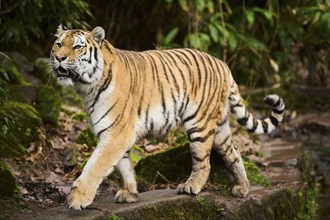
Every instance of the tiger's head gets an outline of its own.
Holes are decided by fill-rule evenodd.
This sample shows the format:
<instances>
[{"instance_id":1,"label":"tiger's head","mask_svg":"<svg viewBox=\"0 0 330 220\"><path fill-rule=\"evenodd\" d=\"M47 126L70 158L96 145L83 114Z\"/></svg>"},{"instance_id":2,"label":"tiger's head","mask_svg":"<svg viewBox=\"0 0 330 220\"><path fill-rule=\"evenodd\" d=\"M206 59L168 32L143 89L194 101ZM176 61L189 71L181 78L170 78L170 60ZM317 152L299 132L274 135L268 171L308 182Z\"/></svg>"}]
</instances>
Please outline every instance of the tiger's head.
<instances>
[{"instance_id":1,"label":"tiger's head","mask_svg":"<svg viewBox=\"0 0 330 220\"><path fill-rule=\"evenodd\" d=\"M62 85L73 86L78 84L83 85L87 85L95 83L101 78L103 69L103 56L100 48L105 36L104 28L98 27L94 28L91 32L80 30L67 30L60 24L55 35L57 37L52 48L50 55L51 66L57 78L58 83Z\"/></svg>"}]
</instances>

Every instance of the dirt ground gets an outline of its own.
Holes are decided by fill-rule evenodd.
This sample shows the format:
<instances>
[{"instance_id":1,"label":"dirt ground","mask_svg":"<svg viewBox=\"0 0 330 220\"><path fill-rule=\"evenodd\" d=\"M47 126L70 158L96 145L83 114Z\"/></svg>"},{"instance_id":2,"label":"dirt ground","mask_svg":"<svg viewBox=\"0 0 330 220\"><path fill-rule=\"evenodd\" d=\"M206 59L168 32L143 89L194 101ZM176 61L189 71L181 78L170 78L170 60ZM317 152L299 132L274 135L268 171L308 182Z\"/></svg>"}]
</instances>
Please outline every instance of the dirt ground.
<instances>
[{"instance_id":1,"label":"dirt ground","mask_svg":"<svg viewBox=\"0 0 330 220\"><path fill-rule=\"evenodd\" d=\"M20 205L21 208L8 211L8 206L14 206L18 201L7 201L7 207L4 211L10 213L14 212L29 213L41 211L48 208L56 207L65 205L66 199L73 181L79 176L86 161L91 154L94 148L83 144L76 144L77 138L82 129L86 127L88 123L86 119L79 121L72 118L62 111L60 117L60 126L56 128L45 126L40 128L37 140L31 143L27 151L27 155L21 158L16 158L14 161L6 160L16 176L18 185L24 201ZM329 115L325 114L314 114L299 116L294 112L287 112L286 117L286 122L282 124L280 131L275 132L271 137L283 137L292 139L296 139L307 130L316 126L329 127L329 123L322 120ZM262 162L260 151L259 137L247 135L243 130L235 125L232 128L234 136L234 140L244 154L261 166L265 166ZM120 179L117 175L103 181L98 191L96 199L101 199L113 197L115 193L120 187ZM139 146L149 153L161 150L168 147L173 140L166 139L165 143L156 144L152 144L146 140L142 141ZM159 184L152 187L154 189L175 188L177 184ZM68 107L71 111L82 112L83 110L77 107ZM208 183L206 187L213 188ZM143 191L151 189L139 189Z\"/></svg>"}]
</instances>

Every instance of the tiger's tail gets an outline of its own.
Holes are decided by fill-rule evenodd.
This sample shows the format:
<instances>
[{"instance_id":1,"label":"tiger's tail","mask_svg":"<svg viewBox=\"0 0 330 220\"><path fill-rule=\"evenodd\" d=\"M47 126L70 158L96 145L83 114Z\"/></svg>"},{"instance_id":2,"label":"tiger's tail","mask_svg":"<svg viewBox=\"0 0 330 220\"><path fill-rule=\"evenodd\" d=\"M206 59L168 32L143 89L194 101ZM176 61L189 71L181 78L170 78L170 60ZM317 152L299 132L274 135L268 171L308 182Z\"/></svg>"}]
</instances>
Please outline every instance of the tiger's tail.
<instances>
[{"instance_id":1,"label":"tiger's tail","mask_svg":"<svg viewBox=\"0 0 330 220\"><path fill-rule=\"evenodd\" d=\"M230 87L229 102L230 110L232 114L236 119L239 124L245 127L248 131L252 133L261 134L270 133L274 131L283 120L285 105L282 99L277 94L268 95L264 98L264 102L272 107L272 111L269 117L261 120L259 119L255 119L253 115L247 110L243 102L243 100L238 90L238 87L232 78L232 82Z\"/></svg>"}]
</instances>

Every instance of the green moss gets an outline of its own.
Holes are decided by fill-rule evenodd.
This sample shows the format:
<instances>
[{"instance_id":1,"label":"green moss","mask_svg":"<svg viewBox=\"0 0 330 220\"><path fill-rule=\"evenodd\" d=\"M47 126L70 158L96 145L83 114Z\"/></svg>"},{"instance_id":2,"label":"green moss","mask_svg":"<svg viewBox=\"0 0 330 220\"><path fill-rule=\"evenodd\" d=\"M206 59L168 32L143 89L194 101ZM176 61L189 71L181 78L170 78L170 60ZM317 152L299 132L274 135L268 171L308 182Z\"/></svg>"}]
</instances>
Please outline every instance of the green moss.
<instances>
[{"instance_id":1,"label":"green moss","mask_svg":"<svg viewBox=\"0 0 330 220\"><path fill-rule=\"evenodd\" d=\"M125 219L121 217L114 214L109 214L107 219L110 220L123 220Z\"/></svg>"},{"instance_id":2,"label":"green moss","mask_svg":"<svg viewBox=\"0 0 330 220\"><path fill-rule=\"evenodd\" d=\"M315 216L316 208L316 190L317 192L316 182L311 174L313 171L314 173L315 164L312 158L309 156L310 154L307 150L303 150L300 155L298 162L298 166L301 172L302 172L304 183L305 181L305 186L299 191L298 196L299 207L300 207L297 213L297 218L295 219L311 219Z\"/></svg>"},{"instance_id":3,"label":"green moss","mask_svg":"<svg viewBox=\"0 0 330 220\"><path fill-rule=\"evenodd\" d=\"M140 147L136 145L134 145L130 150L130 158L133 164L134 165L138 163L144 156L145 158L145 151Z\"/></svg>"},{"instance_id":4,"label":"green moss","mask_svg":"<svg viewBox=\"0 0 330 220\"><path fill-rule=\"evenodd\" d=\"M7 70L9 78L9 82L12 84L23 85L29 85L32 84L28 82L24 79L23 75L18 68L14 63L12 63L7 66Z\"/></svg>"},{"instance_id":5,"label":"green moss","mask_svg":"<svg viewBox=\"0 0 330 220\"><path fill-rule=\"evenodd\" d=\"M157 183L180 182L184 181L190 176L192 166L190 149L189 148L189 143L183 138L183 145L164 150L164 151L153 154L139 160L139 161L135 168L136 172L140 179L148 183ZM217 191L222 195L227 196L231 194L231 189L235 183L230 171L226 168L220 156L212 149L210 161L211 169L209 180L209 182L217 186ZM247 173L247 175L251 183L257 184L268 188L271 184L261 173L258 167L251 161L245 159L244 163Z\"/></svg>"},{"instance_id":6,"label":"green moss","mask_svg":"<svg viewBox=\"0 0 330 220\"><path fill-rule=\"evenodd\" d=\"M31 106L27 104L6 100L0 108L0 156L20 156L24 155L25 151L25 147L27 147L32 139L35 137L38 128L41 123L41 120L36 110Z\"/></svg>"},{"instance_id":7,"label":"green moss","mask_svg":"<svg viewBox=\"0 0 330 220\"><path fill-rule=\"evenodd\" d=\"M2 161L0 159L0 177L1 175L0 182L0 197L10 197L14 195L16 190L17 190L16 179L9 169L7 165Z\"/></svg>"},{"instance_id":8,"label":"green moss","mask_svg":"<svg viewBox=\"0 0 330 220\"><path fill-rule=\"evenodd\" d=\"M62 99L62 103L71 106L77 106L81 107L83 106L82 102L80 98L77 94L73 88L69 87L62 87L61 91Z\"/></svg>"},{"instance_id":9,"label":"green moss","mask_svg":"<svg viewBox=\"0 0 330 220\"><path fill-rule=\"evenodd\" d=\"M196 200L182 201L184 200L178 201L174 204L154 205L147 207L143 209L137 209L133 216L139 216L139 219L150 220L157 219L161 220L176 219L220 219L224 217L224 208L221 206L217 206L214 201L209 198L200 197L203 201L202 205L196 198Z\"/></svg>"},{"instance_id":10,"label":"green moss","mask_svg":"<svg viewBox=\"0 0 330 220\"><path fill-rule=\"evenodd\" d=\"M82 121L87 119L88 117L86 113L84 112L80 112L82 113L77 113L73 114L72 119L79 121Z\"/></svg>"},{"instance_id":11,"label":"green moss","mask_svg":"<svg viewBox=\"0 0 330 220\"><path fill-rule=\"evenodd\" d=\"M53 87L49 85L41 86L38 92L37 103L37 109L41 116L44 123L48 123L57 126L60 113L61 103L61 99L59 91Z\"/></svg>"},{"instance_id":12,"label":"green moss","mask_svg":"<svg viewBox=\"0 0 330 220\"><path fill-rule=\"evenodd\" d=\"M271 185L270 181L263 176L260 170L255 164L254 162L244 157L243 158L244 166L246 170L247 176L250 182L256 184L266 187L270 187Z\"/></svg>"},{"instance_id":13,"label":"green moss","mask_svg":"<svg viewBox=\"0 0 330 220\"><path fill-rule=\"evenodd\" d=\"M61 108L61 111L65 113L68 116L73 119L78 121L82 121L88 118L87 114L84 112L82 112L78 113L74 111L64 107L63 105Z\"/></svg>"},{"instance_id":14,"label":"green moss","mask_svg":"<svg viewBox=\"0 0 330 220\"><path fill-rule=\"evenodd\" d=\"M137 175L148 182L153 183L166 183L169 181L174 181L179 182L184 180L189 177L191 170L192 165L190 153L189 146L188 144L177 147L171 148L161 152L156 153L147 157L141 159L138 163L135 168Z\"/></svg>"},{"instance_id":15,"label":"green moss","mask_svg":"<svg viewBox=\"0 0 330 220\"><path fill-rule=\"evenodd\" d=\"M306 187L301 190L300 190L298 194L298 198L299 208L297 212L296 219L302 219L307 220L312 219L315 217L316 209L316 203L315 199L316 195L316 191L315 188Z\"/></svg>"},{"instance_id":16,"label":"green moss","mask_svg":"<svg viewBox=\"0 0 330 220\"><path fill-rule=\"evenodd\" d=\"M78 138L76 142L79 144L85 144L89 147L95 147L97 145L98 141L93 132L90 126L88 126L82 130L78 137Z\"/></svg>"}]
</instances>

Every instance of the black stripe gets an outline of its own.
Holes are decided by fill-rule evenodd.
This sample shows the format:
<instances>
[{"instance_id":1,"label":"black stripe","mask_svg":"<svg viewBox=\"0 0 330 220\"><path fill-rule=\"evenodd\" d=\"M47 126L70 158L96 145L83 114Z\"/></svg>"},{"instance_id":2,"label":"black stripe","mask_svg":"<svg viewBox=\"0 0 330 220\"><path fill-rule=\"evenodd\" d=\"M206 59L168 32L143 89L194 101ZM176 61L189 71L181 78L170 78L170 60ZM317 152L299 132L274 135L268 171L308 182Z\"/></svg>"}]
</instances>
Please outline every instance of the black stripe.
<instances>
[{"instance_id":1,"label":"black stripe","mask_svg":"<svg viewBox=\"0 0 330 220\"><path fill-rule=\"evenodd\" d=\"M206 136L202 137L197 137L193 139L188 138L190 139L190 142L202 142L202 143L206 141L209 137L215 133L215 132L214 128L213 130L210 130L207 134Z\"/></svg>"},{"instance_id":2,"label":"black stripe","mask_svg":"<svg viewBox=\"0 0 330 220\"><path fill-rule=\"evenodd\" d=\"M229 168L230 168L236 163L239 161L239 158L236 158L230 165L229 163Z\"/></svg>"},{"instance_id":3,"label":"black stripe","mask_svg":"<svg viewBox=\"0 0 330 220\"><path fill-rule=\"evenodd\" d=\"M221 147L227 142L230 137L230 135L229 135L220 143L220 147Z\"/></svg>"},{"instance_id":4,"label":"black stripe","mask_svg":"<svg viewBox=\"0 0 330 220\"><path fill-rule=\"evenodd\" d=\"M95 46L94 51L94 58L97 62L98 58L97 53L97 48Z\"/></svg>"},{"instance_id":5,"label":"black stripe","mask_svg":"<svg viewBox=\"0 0 330 220\"><path fill-rule=\"evenodd\" d=\"M207 154L202 158L198 157L199 156L193 155L192 157L195 161L202 162L211 155Z\"/></svg>"},{"instance_id":6,"label":"black stripe","mask_svg":"<svg viewBox=\"0 0 330 220\"><path fill-rule=\"evenodd\" d=\"M90 55L88 62L89 63L91 63L92 59L92 47L89 48L89 54L90 52L89 56Z\"/></svg>"},{"instance_id":7,"label":"black stripe","mask_svg":"<svg viewBox=\"0 0 330 220\"><path fill-rule=\"evenodd\" d=\"M161 86L160 85L161 91L160 90L161 94L161 98L162 104L163 115L165 115L166 109L166 105L165 100L163 87Z\"/></svg>"},{"instance_id":8,"label":"black stripe","mask_svg":"<svg viewBox=\"0 0 330 220\"><path fill-rule=\"evenodd\" d=\"M272 106L274 107L278 107L281 103L281 98L279 98L279 100Z\"/></svg>"},{"instance_id":9,"label":"black stripe","mask_svg":"<svg viewBox=\"0 0 330 220\"><path fill-rule=\"evenodd\" d=\"M199 64L197 59L195 55L197 55L195 51L193 51L190 49L182 49L184 50L189 53L190 53L194 60L197 68L198 77L198 81L200 84L201 80L201 77L200 64ZM197 86L195 92L196 93L197 91Z\"/></svg>"},{"instance_id":10,"label":"black stripe","mask_svg":"<svg viewBox=\"0 0 330 220\"><path fill-rule=\"evenodd\" d=\"M268 133L268 123L266 121L262 120L262 125L264 132L264 133Z\"/></svg>"},{"instance_id":11,"label":"black stripe","mask_svg":"<svg viewBox=\"0 0 330 220\"><path fill-rule=\"evenodd\" d=\"M171 69L169 64L164 60L165 63L168 68L169 71L172 77L174 84L176 90L179 95L180 93L180 88L177 82L177 80L174 74L173 73L172 69ZM168 54L164 53L166 54L160 54L163 55L162 57L169 61L170 64L171 62L169 58L168 59Z\"/></svg>"},{"instance_id":12,"label":"black stripe","mask_svg":"<svg viewBox=\"0 0 330 220\"><path fill-rule=\"evenodd\" d=\"M218 125L220 127L224 125L228 120L228 115L226 118L221 121ZM220 130L220 132L221 132L221 131Z\"/></svg>"},{"instance_id":13,"label":"black stripe","mask_svg":"<svg viewBox=\"0 0 330 220\"><path fill-rule=\"evenodd\" d=\"M246 126L247 122L249 117L242 117L244 118L237 119L237 121L240 125L245 126Z\"/></svg>"},{"instance_id":14,"label":"black stripe","mask_svg":"<svg viewBox=\"0 0 330 220\"><path fill-rule=\"evenodd\" d=\"M114 121L115 122L113 122L107 127L103 129L97 133L97 137L99 138L103 132L104 132L110 128L116 123L119 118L120 115L118 115Z\"/></svg>"},{"instance_id":15,"label":"black stripe","mask_svg":"<svg viewBox=\"0 0 330 220\"><path fill-rule=\"evenodd\" d=\"M154 74L157 78L156 83L157 81L158 90L161 95L163 93L163 89L161 85L160 86L160 81L159 74L158 76L159 71L156 64L155 60L153 56L149 54L146 54L151 64L153 76Z\"/></svg>"},{"instance_id":16,"label":"black stripe","mask_svg":"<svg viewBox=\"0 0 330 220\"><path fill-rule=\"evenodd\" d=\"M278 121L274 116L270 115L269 118L272 124L276 127L278 126L279 122Z\"/></svg>"},{"instance_id":17,"label":"black stripe","mask_svg":"<svg viewBox=\"0 0 330 220\"><path fill-rule=\"evenodd\" d=\"M275 107L279 106L281 102L281 98L280 97L276 103L274 103L275 100L274 99L267 96L268 97L265 97L264 101L265 103L274 107Z\"/></svg>"},{"instance_id":18,"label":"black stripe","mask_svg":"<svg viewBox=\"0 0 330 220\"><path fill-rule=\"evenodd\" d=\"M124 61L126 69L130 75L130 77L133 81L133 79L132 73L131 66L129 63L128 58L125 53L121 53L121 55ZM129 92L131 92L133 88L132 89L133 85L132 80L130 84Z\"/></svg>"},{"instance_id":19,"label":"black stripe","mask_svg":"<svg viewBox=\"0 0 330 220\"><path fill-rule=\"evenodd\" d=\"M238 103L230 106L231 112L235 112L237 111L233 108L241 107L244 107L242 104Z\"/></svg>"},{"instance_id":20,"label":"black stripe","mask_svg":"<svg viewBox=\"0 0 330 220\"><path fill-rule=\"evenodd\" d=\"M103 41L106 42L100 46L102 47L103 45L111 54L111 49L108 42L107 41Z\"/></svg>"},{"instance_id":21,"label":"black stripe","mask_svg":"<svg viewBox=\"0 0 330 220\"><path fill-rule=\"evenodd\" d=\"M283 114L284 110L285 109L280 110L274 109L272 111L277 114Z\"/></svg>"},{"instance_id":22,"label":"black stripe","mask_svg":"<svg viewBox=\"0 0 330 220\"><path fill-rule=\"evenodd\" d=\"M192 65L192 62L191 62L189 57L187 56L185 52L181 51L184 49L178 49L174 51L177 52L181 54L183 55L181 56L184 56L188 62L186 62L185 65L190 66L186 64L188 63L189 62L190 63L188 64Z\"/></svg>"},{"instance_id":23,"label":"black stripe","mask_svg":"<svg viewBox=\"0 0 330 220\"><path fill-rule=\"evenodd\" d=\"M193 114L185 118L182 122L185 123L195 118L199 110L198 108Z\"/></svg>"},{"instance_id":24,"label":"black stripe","mask_svg":"<svg viewBox=\"0 0 330 220\"><path fill-rule=\"evenodd\" d=\"M154 126L153 122L151 120L150 125L150 131L153 132Z\"/></svg>"},{"instance_id":25,"label":"black stripe","mask_svg":"<svg viewBox=\"0 0 330 220\"><path fill-rule=\"evenodd\" d=\"M147 107L146 111L145 112L145 125L146 129L148 129L149 119L149 113L150 103Z\"/></svg>"},{"instance_id":26,"label":"black stripe","mask_svg":"<svg viewBox=\"0 0 330 220\"><path fill-rule=\"evenodd\" d=\"M207 126L207 122L203 127L197 128L199 127L194 127L187 130L186 132L188 136L192 136L190 135L197 132L201 132L205 130Z\"/></svg>"},{"instance_id":27,"label":"black stripe","mask_svg":"<svg viewBox=\"0 0 330 220\"><path fill-rule=\"evenodd\" d=\"M125 159L129 158L130 154L130 150L126 151L123 157L123 159Z\"/></svg>"},{"instance_id":28,"label":"black stripe","mask_svg":"<svg viewBox=\"0 0 330 220\"><path fill-rule=\"evenodd\" d=\"M255 130L257 129L258 124L258 120L257 120L253 118L253 126L251 129L247 129L249 130L247 131L252 133L256 131Z\"/></svg>"},{"instance_id":29,"label":"black stripe","mask_svg":"<svg viewBox=\"0 0 330 220\"><path fill-rule=\"evenodd\" d=\"M110 111L114 108L118 101L118 99L107 111L97 122L92 125L94 126L100 122Z\"/></svg>"},{"instance_id":30,"label":"black stripe","mask_svg":"<svg viewBox=\"0 0 330 220\"><path fill-rule=\"evenodd\" d=\"M163 56L159 55L156 51L155 54L158 58L159 62L161 63L164 74L166 79L168 83L170 83L167 73L164 62L163 63L162 57Z\"/></svg>"},{"instance_id":31,"label":"black stripe","mask_svg":"<svg viewBox=\"0 0 330 220\"><path fill-rule=\"evenodd\" d=\"M106 90L111 82L112 78L112 65L111 63L109 69L106 80L104 82L100 87L93 103L91 106L90 105L88 109L89 111L92 107L93 109L90 113L90 115L94 112L94 106L97 102L102 92Z\"/></svg>"}]
</instances>

